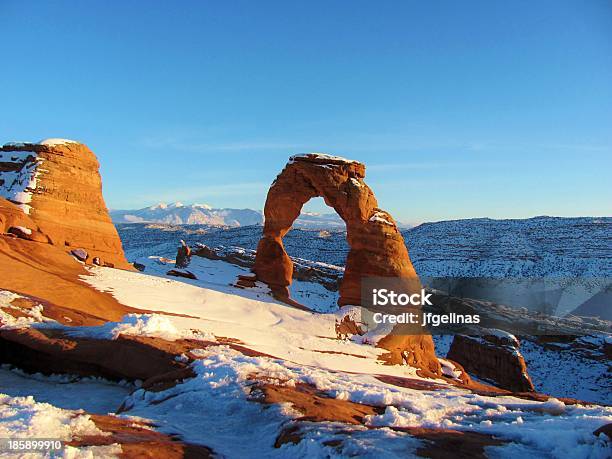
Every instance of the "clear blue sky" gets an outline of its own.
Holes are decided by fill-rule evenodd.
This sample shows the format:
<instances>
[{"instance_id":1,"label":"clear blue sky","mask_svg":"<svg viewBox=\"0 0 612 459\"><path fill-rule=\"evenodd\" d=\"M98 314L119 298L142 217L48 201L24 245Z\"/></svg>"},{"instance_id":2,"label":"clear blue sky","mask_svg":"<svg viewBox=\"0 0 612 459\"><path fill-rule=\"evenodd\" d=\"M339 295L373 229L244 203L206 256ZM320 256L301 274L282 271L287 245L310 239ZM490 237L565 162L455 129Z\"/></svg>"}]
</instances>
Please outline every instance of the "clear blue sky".
<instances>
[{"instance_id":1,"label":"clear blue sky","mask_svg":"<svg viewBox=\"0 0 612 459\"><path fill-rule=\"evenodd\" d=\"M612 215L612 0L477 1L254 1L108 2L4 0L0 2L0 96L0 142L60 137L79 139L94 149L102 165L105 198L111 208L135 208L161 201L207 202L214 206L262 208L268 187L291 153L321 151L361 160L368 165L367 180L382 206L400 220L412 222L471 217L526 217L543 214L564 216Z\"/></svg>"}]
</instances>

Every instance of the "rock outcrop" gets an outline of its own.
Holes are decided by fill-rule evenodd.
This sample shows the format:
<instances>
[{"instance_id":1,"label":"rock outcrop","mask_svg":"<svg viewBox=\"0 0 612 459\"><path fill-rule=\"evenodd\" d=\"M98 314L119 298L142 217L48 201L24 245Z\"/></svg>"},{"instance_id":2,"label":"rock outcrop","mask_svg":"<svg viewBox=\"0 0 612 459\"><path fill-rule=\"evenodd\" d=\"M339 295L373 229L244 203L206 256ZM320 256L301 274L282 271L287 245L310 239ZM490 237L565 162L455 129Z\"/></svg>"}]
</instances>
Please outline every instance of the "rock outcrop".
<instances>
[{"instance_id":1,"label":"rock outcrop","mask_svg":"<svg viewBox=\"0 0 612 459\"><path fill-rule=\"evenodd\" d=\"M348 241L350 249L346 262L345 273L340 288L339 305L361 305L361 282L364 277L400 278L405 280L405 287L408 292L418 292L422 286L410 261L404 241L393 218L379 207L373 192L364 182L365 165L356 161L315 153L293 156L269 189L264 211L265 219L263 235L258 245L254 269L257 279L268 284L275 295L280 298L288 298L293 269L293 264L284 248L282 240L300 214L303 205L314 197L323 197L327 205L333 208L346 223Z\"/></svg>"},{"instance_id":2,"label":"rock outcrop","mask_svg":"<svg viewBox=\"0 0 612 459\"><path fill-rule=\"evenodd\" d=\"M457 362L463 366L467 372L482 379L490 381L502 388L515 392L535 392L533 384L528 374L527 367L523 357L519 351L520 344L517 338L508 333L494 330L491 335L477 336L456 335L449 350L448 358Z\"/></svg>"},{"instance_id":3,"label":"rock outcrop","mask_svg":"<svg viewBox=\"0 0 612 459\"><path fill-rule=\"evenodd\" d=\"M191 258L191 248L186 244L184 240L180 240L181 245L178 248L175 263L175 267L180 268L185 268L189 265Z\"/></svg>"},{"instance_id":4,"label":"rock outcrop","mask_svg":"<svg viewBox=\"0 0 612 459\"><path fill-rule=\"evenodd\" d=\"M62 308L63 312L53 319L72 324L97 324L107 320L118 320L132 309L121 304L110 294L96 290L80 279L88 273L80 263L62 247L50 244L47 236L39 230L35 222L17 207L4 199L0 199L0 290L7 290L34 297L47 308L55 309Z\"/></svg>"},{"instance_id":5,"label":"rock outcrop","mask_svg":"<svg viewBox=\"0 0 612 459\"><path fill-rule=\"evenodd\" d=\"M334 292L338 291L343 272L340 268L322 263L319 263L304 259L292 257L293 267L293 279L301 281L317 283L321 285L326 289ZM255 262L256 251L235 247L227 247L223 246L211 247L198 243L192 252L192 256L207 258L213 260L220 260L238 266L252 269Z\"/></svg>"},{"instance_id":6,"label":"rock outcrop","mask_svg":"<svg viewBox=\"0 0 612 459\"><path fill-rule=\"evenodd\" d=\"M127 269L131 269L125 258L120 240L116 230L112 223L102 195L102 186L98 160L88 147L80 143L59 139L49 139L38 144L28 143L9 143L0 148L0 196L14 204L30 217L40 232L44 233L52 244L63 248L69 252L75 249L81 249L88 253L87 263L91 263L97 257L99 264Z\"/></svg>"},{"instance_id":7,"label":"rock outcrop","mask_svg":"<svg viewBox=\"0 0 612 459\"><path fill-rule=\"evenodd\" d=\"M37 224L26 214L16 206L5 199L0 197L0 234L4 234L23 239L37 242L50 243L50 239L45 234L41 232Z\"/></svg>"}]
</instances>

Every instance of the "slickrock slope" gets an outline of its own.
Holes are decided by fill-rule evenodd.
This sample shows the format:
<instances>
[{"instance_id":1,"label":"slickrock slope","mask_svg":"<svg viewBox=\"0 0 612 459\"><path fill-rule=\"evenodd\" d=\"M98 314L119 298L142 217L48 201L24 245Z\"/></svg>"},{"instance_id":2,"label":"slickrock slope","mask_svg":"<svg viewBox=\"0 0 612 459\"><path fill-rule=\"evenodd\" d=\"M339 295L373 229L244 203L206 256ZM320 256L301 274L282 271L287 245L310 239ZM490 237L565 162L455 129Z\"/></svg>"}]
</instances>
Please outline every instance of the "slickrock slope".
<instances>
[{"instance_id":1,"label":"slickrock slope","mask_svg":"<svg viewBox=\"0 0 612 459\"><path fill-rule=\"evenodd\" d=\"M102 186L98 162L93 152L83 144L72 141L59 139L49 139L37 144L29 143L16 143L6 144L0 148L0 195L21 208L50 239L53 245L64 248L68 251L76 249L83 249L88 253L87 262L129 269L130 265L126 261L118 234L112 223L102 195Z\"/></svg>"},{"instance_id":2,"label":"slickrock slope","mask_svg":"<svg viewBox=\"0 0 612 459\"><path fill-rule=\"evenodd\" d=\"M365 277L392 277L405 279L406 291L418 292L422 286L410 261L404 241L393 218L379 207L372 190L364 183L365 165L356 161L320 154L294 155L269 189L264 211L265 219L263 234L258 246L254 270L258 279L268 284L279 297L289 297L288 287L292 280L293 264L283 246L282 239L299 216L303 205L314 197L323 197L327 205L333 208L346 223L349 248L344 277L340 289L339 305L361 304L361 280Z\"/></svg>"},{"instance_id":3,"label":"slickrock slope","mask_svg":"<svg viewBox=\"0 0 612 459\"><path fill-rule=\"evenodd\" d=\"M0 198L0 288L32 296L51 305L58 305L73 312L64 312L57 318L61 322L72 322L88 324L100 323L104 320L117 320L130 310L118 302L109 294L97 291L80 280L78 276L85 276L87 272L82 265L60 247L50 244L48 236L40 230L34 221L16 206L5 200Z\"/></svg>"}]
</instances>

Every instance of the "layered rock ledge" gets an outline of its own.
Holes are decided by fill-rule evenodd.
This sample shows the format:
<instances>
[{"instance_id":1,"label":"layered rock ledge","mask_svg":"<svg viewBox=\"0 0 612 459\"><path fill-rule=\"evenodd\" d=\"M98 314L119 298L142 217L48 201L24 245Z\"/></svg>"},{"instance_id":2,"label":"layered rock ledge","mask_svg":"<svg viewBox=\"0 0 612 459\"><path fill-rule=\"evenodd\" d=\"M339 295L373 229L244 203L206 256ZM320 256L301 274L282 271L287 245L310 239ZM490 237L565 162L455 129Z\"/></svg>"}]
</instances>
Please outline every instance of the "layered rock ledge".
<instances>
[{"instance_id":1,"label":"layered rock ledge","mask_svg":"<svg viewBox=\"0 0 612 459\"><path fill-rule=\"evenodd\" d=\"M119 236L111 220L102 195L102 183L99 171L99 163L93 152L85 144L63 139L49 139L36 143L8 143L0 148L0 196L14 204L32 219L38 231L45 234L53 245L64 248L69 252L78 248L86 252L86 262L128 269L132 269L125 258Z\"/></svg>"}]
</instances>

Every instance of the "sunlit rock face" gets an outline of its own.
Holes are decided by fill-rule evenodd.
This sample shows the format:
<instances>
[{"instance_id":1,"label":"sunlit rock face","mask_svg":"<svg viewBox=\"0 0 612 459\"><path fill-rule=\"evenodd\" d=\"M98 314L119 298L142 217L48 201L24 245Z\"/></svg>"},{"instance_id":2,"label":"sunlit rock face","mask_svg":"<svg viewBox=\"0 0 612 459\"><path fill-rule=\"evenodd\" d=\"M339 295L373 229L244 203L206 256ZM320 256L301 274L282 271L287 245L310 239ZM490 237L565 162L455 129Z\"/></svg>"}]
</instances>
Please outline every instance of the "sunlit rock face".
<instances>
[{"instance_id":1,"label":"sunlit rock face","mask_svg":"<svg viewBox=\"0 0 612 459\"><path fill-rule=\"evenodd\" d=\"M372 191L365 183L365 165L356 161L315 153L293 156L271 186L268 194L264 211L265 223L262 237L259 243L254 270L259 280L266 282L278 296L288 296L293 266L283 246L282 239L299 215L304 204L314 197L323 197L327 205L333 208L345 222L350 250L347 257L345 273L340 289L339 305L361 304L361 279L365 277L392 277L405 279L409 291L419 292L420 282L410 261L404 241L393 218L380 208Z\"/></svg>"},{"instance_id":2,"label":"sunlit rock face","mask_svg":"<svg viewBox=\"0 0 612 459\"><path fill-rule=\"evenodd\" d=\"M53 245L66 248L68 252L75 249L84 249L88 254L88 262L92 262L95 257L102 264L125 268L130 268L124 255L120 239L110 217L102 195L102 184L99 172L99 163L93 152L85 144L63 139L48 139L39 143L9 143L0 148L0 196L16 205L35 222L42 232L49 237Z\"/></svg>"},{"instance_id":3,"label":"sunlit rock face","mask_svg":"<svg viewBox=\"0 0 612 459\"><path fill-rule=\"evenodd\" d=\"M293 270L293 264L283 245L282 239L299 216L303 205L314 197L323 197L326 204L334 209L346 224L348 243L350 247L340 288L339 305L363 305L361 294L362 280L369 277L395 278L401 280L403 291L416 294L422 288L419 279L411 263L405 243L395 221L390 214L380 208L372 190L365 183L365 165L356 161L323 154L311 153L292 157L270 188L264 209L265 221L262 237L258 245L254 269L257 279L268 284L278 298L288 299ZM381 346L389 350L388 364L407 364L420 368L429 374L440 374L440 366L436 358L431 335L409 335L399 332L381 341Z\"/></svg>"}]
</instances>

